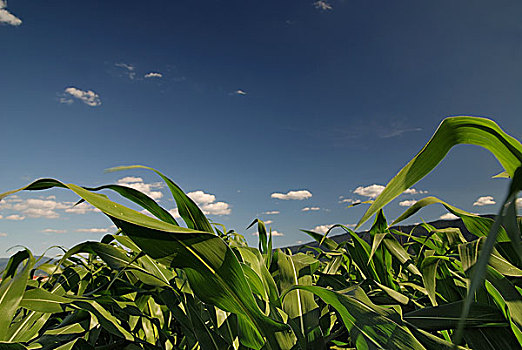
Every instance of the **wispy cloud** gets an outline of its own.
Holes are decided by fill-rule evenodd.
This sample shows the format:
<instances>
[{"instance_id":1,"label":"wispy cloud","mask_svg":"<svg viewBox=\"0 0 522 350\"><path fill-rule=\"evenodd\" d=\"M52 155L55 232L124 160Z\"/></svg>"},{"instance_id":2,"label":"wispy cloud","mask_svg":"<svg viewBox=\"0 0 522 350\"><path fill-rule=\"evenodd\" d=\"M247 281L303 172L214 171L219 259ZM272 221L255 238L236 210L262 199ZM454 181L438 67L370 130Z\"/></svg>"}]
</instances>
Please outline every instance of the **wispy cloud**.
<instances>
[{"instance_id":1,"label":"wispy cloud","mask_svg":"<svg viewBox=\"0 0 522 350\"><path fill-rule=\"evenodd\" d=\"M276 230L272 230L271 232L272 236L284 236L284 233L280 232ZM255 232L251 235L258 236L259 236L259 233L257 232Z\"/></svg>"},{"instance_id":2,"label":"wispy cloud","mask_svg":"<svg viewBox=\"0 0 522 350\"><path fill-rule=\"evenodd\" d=\"M80 228L82 229L78 229L74 230L77 232L88 233L107 233L111 230L104 228Z\"/></svg>"},{"instance_id":3,"label":"wispy cloud","mask_svg":"<svg viewBox=\"0 0 522 350\"><path fill-rule=\"evenodd\" d=\"M447 213L445 214L441 216L440 215L440 219L445 220L449 220L458 219L459 217L451 213Z\"/></svg>"},{"instance_id":4,"label":"wispy cloud","mask_svg":"<svg viewBox=\"0 0 522 350\"><path fill-rule=\"evenodd\" d=\"M275 215L280 214L280 211L274 210L270 211L267 211L262 213L262 214L267 215Z\"/></svg>"},{"instance_id":5,"label":"wispy cloud","mask_svg":"<svg viewBox=\"0 0 522 350\"><path fill-rule=\"evenodd\" d=\"M413 205L418 201L415 200L407 200L399 202L399 206L408 207L412 206Z\"/></svg>"},{"instance_id":6,"label":"wispy cloud","mask_svg":"<svg viewBox=\"0 0 522 350\"><path fill-rule=\"evenodd\" d=\"M480 206L493 205L497 203L494 201L494 197L490 196L481 196L483 197L479 197L473 204L473 206Z\"/></svg>"},{"instance_id":7,"label":"wispy cloud","mask_svg":"<svg viewBox=\"0 0 522 350\"><path fill-rule=\"evenodd\" d=\"M47 228L49 229L45 229L40 232L47 233L56 233L60 234L65 233L68 231L64 229L53 229Z\"/></svg>"},{"instance_id":8,"label":"wispy cloud","mask_svg":"<svg viewBox=\"0 0 522 350\"><path fill-rule=\"evenodd\" d=\"M313 4L315 7L316 8L323 11L332 10L332 6L327 2L323 0L320 0L313 3Z\"/></svg>"},{"instance_id":9,"label":"wispy cloud","mask_svg":"<svg viewBox=\"0 0 522 350\"><path fill-rule=\"evenodd\" d=\"M163 74L158 72L150 72L146 74L145 73L144 78L162 78L163 76Z\"/></svg>"},{"instance_id":10,"label":"wispy cloud","mask_svg":"<svg viewBox=\"0 0 522 350\"><path fill-rule=\"evenodd\" d=\"M240 95L242 96L247 95L247 92L243 90L239 89L235 91L230 93L229 95Z\"/></svg>"},{"instance_id":11,"label":"wispy cloud","mask_svg":"<svg viewBox=\"0 0 522 350\"><path fill-rule=\"evenodd\" d=\"M121 68L126 76L128 76L129 79L134 80L136 76L135 66L134 65L121 62L119 63L115 63L115 66Z\"/></svg>"},{"instance_id":12,"label":"wispy cloud","mask_svg":"<svg viewBox=\"0 0 522 350\"><path fill-rule=\"evenodd\" d=\"M117 184L124 186L129 187L144 193L153 199L157 200L163 197L163 193L161 191L157 190L163 186L161 182L153 183L145 183L143 179L139 177L128 176L117 180Z\"/></svg>"},{"instance_id":13,"label":"wispy cloud","mask_svg":"<svg viewBox=\"0 0 522 350\"><path fill-rule=\"evenodd\" d=\"M344 198L342 195L341 197L340 195L339 200L340 198L339 203L356 204L361 202L361 200L357 199L357 200L350 198Z\"/></svg>"},{"instance_id":14,"label":"wispy cloud","mask_svg":"<svg viewBox=\"0 0 522 350\"><path fill-rule=\"evenodd\" d=\"M78 88L74 87L69 87L64 90L64 96L61 97L59 101L64 104L71 104L74 102L72 98L77 99L88 105L92 107L96 107L101 105L101 100L98 94L91 90L82 90Z\"/></svg>"},{"instance_id":15,"label":"wispy cloud","mask_svg":"<svg viewBox=\"0 0 522 350\"><path fill-rule=\"evenodd\" d=\"M8 235L8 234L4 232L0 232L0 237L7 237Z\"/></svg>"},{"instance_id":16,"label":"wispy cloud","mask_svg":"<svg viewBox=\"0 0 522 350\"><path fill-rule=\"evenodd\" d=\"M318 207L305 207L300 210L304 212L313 211L318 211L322 208Z\"/></svg>"},{"instance_id":17,"label":"wispy cloud","mask_svg":"<svg viewBox=\"0 0 522 350\"><path fill-rule=\"evenodd\" d=\"M6 9L7 5L7 1L0 0L0 24L4 24L8 25L17 26L21 25L22 23L21 19L20 19L14 15Z\"/></svg>"},{"instance_id":18,"label":"wispy cloud","mask_svg":"<svg viewBox=\"0 0 522 350\"><path fill-rule=\"evenodd\" d=\"M9 215L5 217L5 220L7 220L20 221L25 219L25 216L17 215L19 214L11 214L13 215Z\"/></svg>"},{"instance_id":19,"label":"wispy cloud","mask_svg":"<svg viewBox=\"0 0 522 350\"><path fill-rule=\"evenodd\" d=\"M286 193L273 193L271 194L271 198L279 199L284 200L302 200L307 199L312 197L312 193L307 190L296 190L294 191L290 191Z\"/></svg>"}]
</instances>

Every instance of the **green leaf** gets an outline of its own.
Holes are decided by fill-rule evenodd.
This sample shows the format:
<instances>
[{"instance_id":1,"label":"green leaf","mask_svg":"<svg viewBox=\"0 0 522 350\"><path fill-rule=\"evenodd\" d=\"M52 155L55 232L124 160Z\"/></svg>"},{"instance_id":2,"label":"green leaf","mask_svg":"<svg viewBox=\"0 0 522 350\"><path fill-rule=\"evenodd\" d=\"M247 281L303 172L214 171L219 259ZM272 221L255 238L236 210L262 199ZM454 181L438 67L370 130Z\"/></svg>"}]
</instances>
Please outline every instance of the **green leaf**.
<instances>
[{"instance_id":1,"label":"green leaf","mask_svg":"<svg viewBox=\"0 0 522 350\"><path fill-rule=\"evenodd\" d=\"M68 305L72 300L50 292L46 290L39 288L35 288L26 291L23 296L23 298L20 303L20 306L25 308L29 310L46 313L58 313L63 311L64 309L61 305Z\"/></svg>"},{"instance_id":2,"label":"green leaf","mask_svg":"<svg viewBox=\"0 0 522 350\"><path fill-rule=\"evenodd\" d=\"M419 328L430 331L436 331L454 329L457 327L464 303L462 300L454 303L445 304L434 307L427 307L404 314L404 320L414 325ZM470 311L465 324L466 328L474 327L497 326L507 326L506 320L497 308L484 304L473 302L470 307Z\"/></svg>"},{"instance_id":3,"label":"green leaf","mask_svg":"<svg viewBox=\"0 0 522 350\"><path fill-rule=\"evenodd\" d=\"M387 185L383 191L376 199L360 220L356 227L359 227L383 207L432 171L442 160L452 147L459 144L469 144L484 147L494 155L509 175L513 176L516 170L522 163L522 146L519 141L505 133L496 123L487 119L474 117L460 116L445 119L429 141L423 148Z\"/></svg>"},{"instance_id":4,"label":"green leaf","mask_svg":"<svg viewBox=\"0 0 522 350\"><path fill-rule=\"evenodd\" d=\"M308 291L313 293L338 312L345 326L351 334L351 338L356 347L362 349L369 348L392 349L425 349L422 345L412 334L406 326L398 323L393 319L380 313L358 299L349 295L342 294L317 286L295 286L290 290L299 289Z\"/></svg>"},{"instance_id":5,"label":"green leaf","mask_svg":"<svg viewBox=\"0 0 522 350\"><path fill-rule=\"evenodd\" d=\"M0 287L0 341L7 340L8 331L9 327L23 297L24 293L31 270L35 262L35 260L30 251L26 250L17 253L12 259L17 260L17 264L11 264L12 269L6 270L5 278L1 280ZM16 272L18 265L26 260L25 264L21 270Z\"/></svg>"}]
</instances>

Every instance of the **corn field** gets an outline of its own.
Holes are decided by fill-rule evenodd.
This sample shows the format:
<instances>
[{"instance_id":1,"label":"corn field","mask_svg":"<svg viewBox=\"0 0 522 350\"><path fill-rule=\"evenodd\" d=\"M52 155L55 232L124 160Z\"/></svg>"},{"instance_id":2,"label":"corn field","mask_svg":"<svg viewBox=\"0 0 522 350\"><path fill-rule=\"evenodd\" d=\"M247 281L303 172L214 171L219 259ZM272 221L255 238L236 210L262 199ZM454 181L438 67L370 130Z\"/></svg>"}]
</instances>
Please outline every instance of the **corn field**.
<instances>
[{"instance_id":1,"label":"corn field","mask_svg":"<svg viewBox=\"0 0 522 350\"><path fill-rule=\"evenodd\" d=\"M241 235L220 225L211 224L197 205L171 180L159 171L141 166L118 167L110 170L147 169L153 171L167 184L185 225L181 227L173 216L147 195L129 187L112 185L90 188L48 179L40 179L20 189L1 194L0 199L20 191L36 191L57 187L67 189L103 212L118 229L98 242L88 240L65 251L59 260L37 261L29 250L21 250L11 256L0 283L0 349L303 349L522 349L522 221L517 217L516 198L522 187L522 145L490 120L476 117L452 117L444 120L427 144L388 184L383 192L375 199L359 222L356 229L373 217L373 224L365 240L345 225L336 225L330 229L342 229L352 238L338 244L326 234L303 231L320 244L318 248L308 248L294 254L288 250L273 249L271 232L262 221L254 220L259 232L259 247L249 247ZM504 170L499 176L510 179L505 199L495 220L469 213L433 197L424 198L406 210L401 216L389 223L382 212L384 206L433 170L453 146L459 144L477 145L491 151ZM431 204L439 204L460 218L476 239L467 241L458 228L438 229L427 224L420 224L428 233L421 237L390 228ZM150 212L154 218L110 200L101 190L113 191Z\"/></svg>"}]
</instances>

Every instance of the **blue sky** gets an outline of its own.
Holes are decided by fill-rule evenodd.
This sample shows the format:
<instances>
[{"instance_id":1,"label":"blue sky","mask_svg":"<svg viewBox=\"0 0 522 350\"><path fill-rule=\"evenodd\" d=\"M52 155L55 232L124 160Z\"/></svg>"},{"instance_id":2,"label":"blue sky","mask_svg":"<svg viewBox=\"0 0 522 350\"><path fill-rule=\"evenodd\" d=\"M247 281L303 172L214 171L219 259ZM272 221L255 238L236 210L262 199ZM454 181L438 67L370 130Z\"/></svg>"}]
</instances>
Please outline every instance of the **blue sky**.
<instances>
[{"instance_id":1,"label":"blue sky","mask_svg":"<svg viewBox=\"0 0 522 350\"><path fill-rule=\"evenodd\" d=\"M138 164L153 166L168 175L196 200L211 219L243 234L252 245L258 240L246 227L254 218L266 219L278 234L274 241L279 247L309 240L299 229L324 230L329 224L355 224L367 207L345 208L350 201L371 199L388 180L419 151L446 115L475 115L491 118L515 138L522 139L522 21L522 4L518 1L417 1L195 1L117 1L93 2L65 1L41 2L13 0L0 2L0 103L0 122L3 132L0 141L0 192L18 188L37 178L50 177L86 186L120 182L149 192L168 210L175 206L157 177L146 170L104 174L103 170L112 166ZM89 207L70 208L77 198L63 190L22 194L0 203L0 257L11 246L22 244L38 253L53 245L71 246L86 239L96 240L112 230L110 221ZM414 201L431 194L466 210L478 213L496 213L508 182L490 177L502 169L487 151L463 145L452 150L447 159L409 193L402 195L384 210L392 220ZM436 219L446 213L441 206L423 209L411 222Z\"/></svg>"}]
</instances>

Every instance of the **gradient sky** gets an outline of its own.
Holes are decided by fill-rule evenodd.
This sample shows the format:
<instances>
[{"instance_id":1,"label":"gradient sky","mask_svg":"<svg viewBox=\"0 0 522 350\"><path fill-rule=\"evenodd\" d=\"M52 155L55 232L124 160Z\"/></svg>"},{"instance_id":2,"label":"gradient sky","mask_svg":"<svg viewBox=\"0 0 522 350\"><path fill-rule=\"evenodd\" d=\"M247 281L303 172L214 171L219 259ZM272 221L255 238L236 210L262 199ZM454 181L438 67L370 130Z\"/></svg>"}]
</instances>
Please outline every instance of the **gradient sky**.
<instances>
[{"instance_id":1,"label":"gradient sky","mask_svg":"<svg viewBox=\"0 0 522 350\"><path fill-rule=\"evenodd\" d=\"M166 1L0 1L0 127L0 193L23 186L37 178L48 177L87 186L119 182L150 192L167 210L175 207L160 179L146 170L104 174L104 169L119 165L144 164L161 170L192 195L211 219L243 234L252 245L258 243L253 230L244 230L254 218L270 221L278 247L310 240L299 229L324 230L329 224L355 224L368 206L346 208L349 201L366 200L383 186L422 148L443 118L452 115L473 115L491 118L514 137L522 140L522 1L304 1ZM19 243L39 253L53 245L71 246L85 240L97 240L112 230L110 221L87 206L71 208L77 198L63 189L25 194L0 202L0 257L11 254L5 250ZM471 146L457 146L434 172L385 208L385 214L393 220L413 201L431 194L473 213L495 213L507 189L507 181L490 178L502 169L487 151ZM409 222L437 219L447 213L440 205L424 209Z\"/></svg>"}]
</instances>

